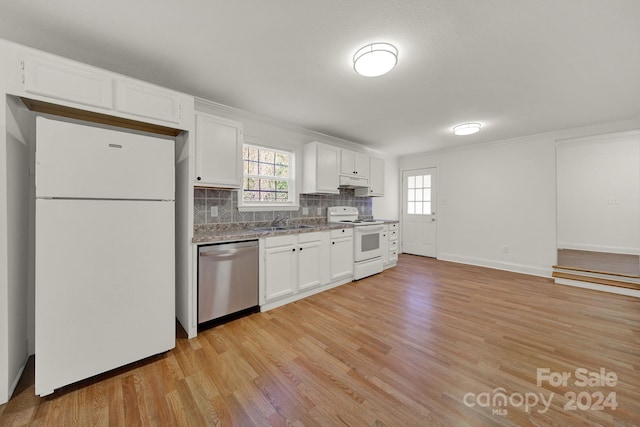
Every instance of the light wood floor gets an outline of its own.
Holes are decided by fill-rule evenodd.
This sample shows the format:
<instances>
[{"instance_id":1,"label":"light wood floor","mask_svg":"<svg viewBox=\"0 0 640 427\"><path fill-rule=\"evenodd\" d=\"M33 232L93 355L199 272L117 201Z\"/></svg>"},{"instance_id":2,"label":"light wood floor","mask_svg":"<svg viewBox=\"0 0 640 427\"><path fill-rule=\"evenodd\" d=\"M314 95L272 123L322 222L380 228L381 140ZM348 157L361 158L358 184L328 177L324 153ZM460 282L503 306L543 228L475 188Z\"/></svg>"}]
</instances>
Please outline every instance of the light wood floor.
<instances>
[{"instance_id":1,"label":"light wood floor","mask_svg":"<svg viewBox=\"0 0 640 427\"><path fill-rule=\"evenodd\" d=\"M176 349L133 366L63 389L46 398L34 397L33 366L28 367L11 402L0 407L0 425L60 426L121 425L195 426L200 425L243 426L488 426L495 425L576 426L640 426L640 299L552 284L551 280L402 254L397 268L267 312L255 314L199 334L195 340L178 339ZM566 392L616 393L616 410L564 410ZM575 369L613 372L619 377L615 387L575 387ZM567 386L536 385L536 368L572 373ZM475 403L481 393L495 394L500 387L513 401L504 407L466 406ZM551 400L550 409L545 413L541 403L525 412L516 394L535 393ZM492 414L492 409L507 410L506 415Z\"/></svg>"}]
</instances>

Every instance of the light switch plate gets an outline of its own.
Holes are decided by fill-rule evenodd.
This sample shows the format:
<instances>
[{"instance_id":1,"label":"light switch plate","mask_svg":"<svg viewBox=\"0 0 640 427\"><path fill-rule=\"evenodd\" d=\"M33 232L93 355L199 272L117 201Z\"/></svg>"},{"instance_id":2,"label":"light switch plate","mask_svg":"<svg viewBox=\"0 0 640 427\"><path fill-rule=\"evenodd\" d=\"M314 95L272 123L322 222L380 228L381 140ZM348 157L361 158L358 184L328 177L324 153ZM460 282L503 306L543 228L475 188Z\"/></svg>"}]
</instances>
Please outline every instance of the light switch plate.
<instances>
[{"instance_id":1,"label":"light switch plate","mask_svg":"<svg viewBox=\"0 0 640 427\"><path fill-rule=\"evenodd\" d=\"M307 207L303 207L302 211L303 215L308 215L309 213L309 208Z\"/></svg>"}]
</instances>

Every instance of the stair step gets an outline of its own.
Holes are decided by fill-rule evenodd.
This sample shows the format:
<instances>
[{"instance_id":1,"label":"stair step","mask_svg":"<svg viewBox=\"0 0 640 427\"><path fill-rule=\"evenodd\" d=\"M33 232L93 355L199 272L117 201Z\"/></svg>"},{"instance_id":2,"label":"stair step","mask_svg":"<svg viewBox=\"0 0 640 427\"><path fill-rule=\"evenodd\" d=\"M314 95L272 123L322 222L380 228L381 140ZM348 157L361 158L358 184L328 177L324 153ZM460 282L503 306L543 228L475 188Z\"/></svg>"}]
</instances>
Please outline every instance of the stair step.
<instances>
[{"instance_id":1,"label":"stair step","mask_svg":"<svg viewBox=\"0 0 640 427\"><path fill-rule=\"evenodd\" d=\"M602 277L598 277L591 275L587 275L592 272L581 270L577 270L587 274L578 274L559 271L554 271L551 277L571 280L599 284L609 286L621 287L629 289L640 290L640 284L634 280L637 276L628 277L629 280L621 280ZM616 275L612 275L621 278L624 276ZM564 267L559 267L564 269Z\"/></svg>"}]
</instances>

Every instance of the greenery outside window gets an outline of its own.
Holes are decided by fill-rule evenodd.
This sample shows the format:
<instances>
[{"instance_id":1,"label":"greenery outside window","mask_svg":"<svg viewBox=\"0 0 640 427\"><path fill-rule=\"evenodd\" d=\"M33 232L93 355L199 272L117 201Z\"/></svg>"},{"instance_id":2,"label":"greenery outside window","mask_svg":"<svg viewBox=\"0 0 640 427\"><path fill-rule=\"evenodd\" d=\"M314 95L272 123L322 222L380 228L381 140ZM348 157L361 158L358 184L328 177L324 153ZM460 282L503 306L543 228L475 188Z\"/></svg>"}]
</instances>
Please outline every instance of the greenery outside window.
<instances>
[{"instance_id":1,"label":"greenery outside window","mask_svg":"<svg viewBox=\"0 0 640 427\"><path fill-rule=\"evenodd\" d=\"M243 149L243 184L239 199L239 210L292 210L297 209L295 194L294 153L292 152L248 144L244 144Z\"/></svg>"}]
</instances>

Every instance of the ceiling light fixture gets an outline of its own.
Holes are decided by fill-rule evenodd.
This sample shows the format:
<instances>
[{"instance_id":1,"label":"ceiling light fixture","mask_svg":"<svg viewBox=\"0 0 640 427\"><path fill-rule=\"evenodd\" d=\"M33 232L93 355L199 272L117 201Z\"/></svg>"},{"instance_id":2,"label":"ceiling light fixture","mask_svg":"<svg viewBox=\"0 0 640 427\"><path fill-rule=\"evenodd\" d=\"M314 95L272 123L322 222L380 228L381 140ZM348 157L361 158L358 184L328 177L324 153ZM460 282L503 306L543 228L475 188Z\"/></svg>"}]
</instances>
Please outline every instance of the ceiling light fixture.
<instances>
[{"instance_id":1,"label":"ceiling light fixture","mask_svg":"<svg viewBox=\"0 0 640 427\"><path fill-rule=\"evenodd\" d=\"M461 136L474 134L480 131L481 127L481 123L464 123L453 127L453 134Z\"/></svg>"},{"instance_id":2,"label":"ceiling light fixture","mask_svg":"<svg viewBox=\"0 0 640 427\"><path fill-rule=\"evenodd\" d=\"M389 72L396 66L397 62L398 51L396 47L387 43L372 43L358 50L353 57L354 66L354 70L359 74L366 77L375 77L380 76Z\"/></svg>"}]
</instances>

